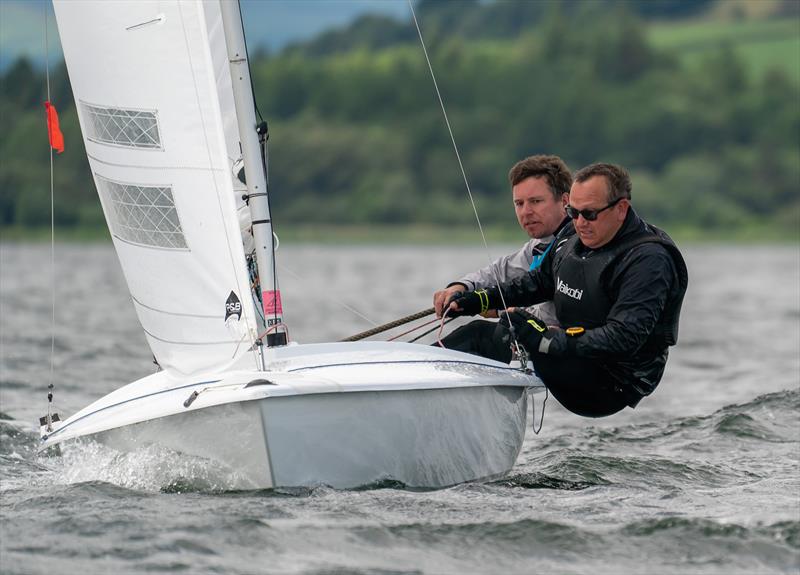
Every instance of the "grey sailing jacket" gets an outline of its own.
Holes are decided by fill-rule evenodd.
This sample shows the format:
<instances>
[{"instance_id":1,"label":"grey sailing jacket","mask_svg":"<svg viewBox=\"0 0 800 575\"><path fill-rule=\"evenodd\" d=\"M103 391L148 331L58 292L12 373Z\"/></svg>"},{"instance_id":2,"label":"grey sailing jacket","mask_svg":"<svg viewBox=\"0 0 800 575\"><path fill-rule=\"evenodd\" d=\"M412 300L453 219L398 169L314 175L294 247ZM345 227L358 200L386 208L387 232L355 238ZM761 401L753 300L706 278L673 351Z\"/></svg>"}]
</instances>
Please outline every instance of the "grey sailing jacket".
<instances>
[{"instance_id":1,"label":"grey sailing jacket","mask_svg":"<svg viewBox=\"0 0 800 575\"><path fill-rule=\"evenodd\" d=\"M541 256L549 246L554 236L548 236L541 238L531 239L517 251L499 258L491 264L474 272L469 273L448 285L461 284L466 286L469 291L494 286L499 284L504 284L528 274L533 260L535 256ZM545 302L526 308L549 325L558 325L553 302Z\"/></svg>"}]
</instances>

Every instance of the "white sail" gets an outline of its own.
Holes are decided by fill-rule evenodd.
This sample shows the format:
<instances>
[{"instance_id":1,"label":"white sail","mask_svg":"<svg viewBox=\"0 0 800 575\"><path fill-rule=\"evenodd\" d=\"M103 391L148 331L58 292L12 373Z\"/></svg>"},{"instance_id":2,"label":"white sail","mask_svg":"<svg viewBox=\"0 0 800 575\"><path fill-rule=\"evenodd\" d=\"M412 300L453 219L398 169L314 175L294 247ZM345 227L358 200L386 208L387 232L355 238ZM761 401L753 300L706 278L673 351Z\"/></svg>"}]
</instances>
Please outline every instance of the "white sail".
<instances>
[{"instance_id":1,"label":"white sail","mask_svg":"<svg viewBox=\"0 0 800 575\"><path fill-rule=\"evenodd\" d=\"M165 370L186 374L225 367L249 351L257 335L259 321L253 301L239 221L242 191L233 189L232 163L238 159L238 135L218 2L191 1L96 1L58 0L53 3L90 165L113 240L138 316L156 360Z\"/></svg>"}]
</instances>

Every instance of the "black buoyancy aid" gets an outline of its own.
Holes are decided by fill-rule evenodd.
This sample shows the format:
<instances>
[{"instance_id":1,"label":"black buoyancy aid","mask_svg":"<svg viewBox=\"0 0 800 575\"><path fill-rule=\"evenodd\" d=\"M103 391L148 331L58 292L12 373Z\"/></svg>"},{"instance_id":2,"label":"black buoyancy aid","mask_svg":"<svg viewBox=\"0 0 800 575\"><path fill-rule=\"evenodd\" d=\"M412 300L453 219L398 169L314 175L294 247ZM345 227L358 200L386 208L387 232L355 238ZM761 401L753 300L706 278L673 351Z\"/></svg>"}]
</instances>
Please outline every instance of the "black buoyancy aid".
<instances>
[{"instance_id":1,"label":"black buoyancy aid","mask_svg":"<svg viewBox=\"0 0 800 575\"><path fill-rule=\"evenodd\" d=\"M564 326L581 326L587 329L603 326L614 303L603 278L622 257L637 246L646 243L657 243L664 246L672 257L677 274L677 286L673 286L661 316L644 347L659 349L677 343L680 310L688 284L688 274L685 262L679 250L671 238L663 231L646 222L642 230L605 249L588 250L584 253L578 252L579 240L577 234L571 237L555 255L553 261L553 276L555 284L554 303L559 323Z\"/></svg>"}]
</instances>

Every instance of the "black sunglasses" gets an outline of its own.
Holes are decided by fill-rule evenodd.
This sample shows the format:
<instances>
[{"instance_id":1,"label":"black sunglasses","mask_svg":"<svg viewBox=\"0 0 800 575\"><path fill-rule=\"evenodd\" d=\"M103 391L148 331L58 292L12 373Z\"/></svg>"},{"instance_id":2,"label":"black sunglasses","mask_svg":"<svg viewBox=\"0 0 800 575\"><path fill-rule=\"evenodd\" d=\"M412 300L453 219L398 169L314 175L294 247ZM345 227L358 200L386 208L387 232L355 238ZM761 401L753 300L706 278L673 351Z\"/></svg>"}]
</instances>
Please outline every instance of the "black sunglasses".
<instances>
[{"instance_id":1,"label":"black sunglasses","mask_svg":"<svg viewBox=\"0 0 800 575\"><path fill-rule=\"evenodd\" d=\"M602 208L596 210L590 209L578 210L569 205L565 206L566 213L571 219L576 220L581 216L588 221L595 221L600 213L612 207L624 198L618 198Z\"/></svg>"}]
</instances>

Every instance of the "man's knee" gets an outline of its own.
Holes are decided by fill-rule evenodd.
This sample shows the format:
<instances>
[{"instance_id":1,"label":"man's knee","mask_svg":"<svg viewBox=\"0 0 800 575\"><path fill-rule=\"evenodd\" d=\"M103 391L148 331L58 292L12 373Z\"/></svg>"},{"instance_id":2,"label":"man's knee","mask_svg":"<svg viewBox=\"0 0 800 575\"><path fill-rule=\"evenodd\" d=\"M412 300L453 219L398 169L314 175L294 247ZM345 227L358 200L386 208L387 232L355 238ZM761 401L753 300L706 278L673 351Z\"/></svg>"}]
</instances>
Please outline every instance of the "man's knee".
<instances>
[{"instance_id":1,"label":"man's knee","mask_svg":"<svg viewBox=\"0 0 800 575\"><path fill-rule=\"evenodd\" d=\"M534 354L533 358L535 370L547 388L565 409L580 416L595 418L614 414L626 407L627 403L625 396L617 391L616 387L608 379L607 375L596 362L581 358L556 358L541 354Z\"/></svg>"}]
</instances>

